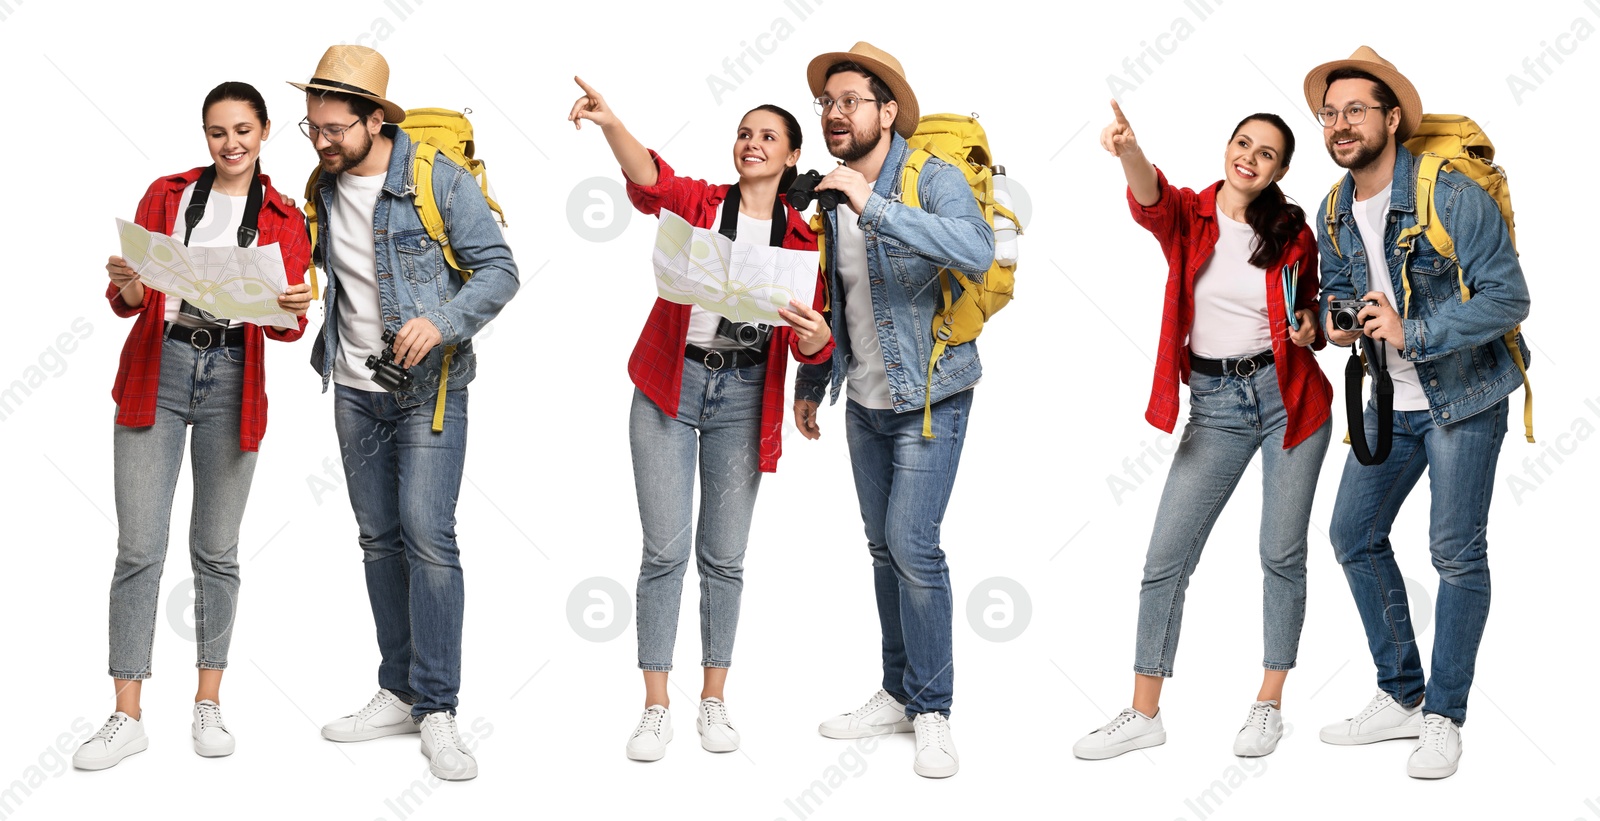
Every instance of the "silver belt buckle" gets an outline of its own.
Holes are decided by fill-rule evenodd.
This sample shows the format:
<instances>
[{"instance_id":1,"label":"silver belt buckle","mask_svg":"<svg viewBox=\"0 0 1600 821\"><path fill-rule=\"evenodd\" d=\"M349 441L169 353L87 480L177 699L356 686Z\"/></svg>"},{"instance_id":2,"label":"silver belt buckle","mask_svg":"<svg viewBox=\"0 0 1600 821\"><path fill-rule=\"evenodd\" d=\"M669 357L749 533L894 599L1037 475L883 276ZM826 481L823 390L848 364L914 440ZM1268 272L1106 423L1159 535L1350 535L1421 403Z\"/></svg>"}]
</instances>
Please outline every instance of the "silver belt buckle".
<instances>
[{"instance_id":1,"label":"silver belt buckle","mask_svg":"<svg viewBox=\"0 0 1600 821\"><path fill-rule=\"evenodd\" d=\"M1236 360L1233 370L1236 375L1242 378L1247 378L1253 375L1259 368L1259 364L1254 356ZM1244 365L1249 365L1248 371L1244 370Z\"/></svg>"},{"instance_id":2,"label":"silver belt buckle","mask_svg":"<svg viewBox=\"0 0 1600 821\"><path fill-rule=\"evenodd\" d=\"M212 339L211 330L207 328L196 328L191 331L190 343L196 349L205 349L210 347L212 343ZM200 334L205 334L205 339L204 343L198 342Z\"/></svg>"},{"instance_id":3,"label":"silver belt buckle","mask_svg":"<svg viewBox=\"0 0 1600 821\"><path fill-rule=\"evenodd\" d=\"M708 349L702 360L702 364L709 369L714 371L719 370L727 364L726 358L720 350L714 349ZM717 365L712 365L710 361L713 354L717 357Z\"/></svg>"}]
</instances>

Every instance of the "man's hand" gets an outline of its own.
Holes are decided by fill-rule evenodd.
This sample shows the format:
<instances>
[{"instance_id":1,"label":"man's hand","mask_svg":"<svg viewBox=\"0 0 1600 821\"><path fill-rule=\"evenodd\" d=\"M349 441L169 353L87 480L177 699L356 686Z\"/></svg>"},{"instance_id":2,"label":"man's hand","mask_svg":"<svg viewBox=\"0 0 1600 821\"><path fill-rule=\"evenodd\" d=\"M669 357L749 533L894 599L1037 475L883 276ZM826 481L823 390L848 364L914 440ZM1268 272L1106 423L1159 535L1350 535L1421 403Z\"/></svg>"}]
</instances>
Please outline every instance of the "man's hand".
<instances>
[{"instance_id":1,"label":"man's hand","mask_svg":"<svg viewBox=\"0 0 1600 821\"><path fill-rule=\"evenodd\" d=\"M424 317L416 317L405 323L396 335L393 345L395 362L404 368L409 368L421 362L442 339L441 333L431 321Z\"/></svg>"},{"instance_id":2,"label":"man's hand","mask_svg":"<svg viewBox=\"0 0 1600 821\"><path fill-rule=\"evenodd\" d=\"M793 407L794 419L796 427L805 438L813 440L820 438L820 428L817 422L818 403L810 400L797 399Z\"/></svg>"},{"instance_id":3,"label":"man's hand","mask_svg":"<svg viewBox=\"0 0 1600 821\"><path fill-rule=\"evenodd\" d=\"M840 165L831 170L816 186L816 190L836 190L845 195L852 210L859 216L863 213L872 192L872 186L862 174L844 165Z\"/></svg>"},{"instance_id":4,"label":"man's hand","mask_svg":"<svg viewBox=\"0 0 1600 821\"><path fill-rule=\"evenodd\" d=\"M1357 318L1363 322L1362 333L1371 338L1387 342L1398 351L1404 351L1405 341L1402 320L1390 305L1386 296L1382 292L1372 291L1365 295L1364 299L1377 302L1377 305L1368 305L1360 311Z\"/></svg>"}]
</instances>

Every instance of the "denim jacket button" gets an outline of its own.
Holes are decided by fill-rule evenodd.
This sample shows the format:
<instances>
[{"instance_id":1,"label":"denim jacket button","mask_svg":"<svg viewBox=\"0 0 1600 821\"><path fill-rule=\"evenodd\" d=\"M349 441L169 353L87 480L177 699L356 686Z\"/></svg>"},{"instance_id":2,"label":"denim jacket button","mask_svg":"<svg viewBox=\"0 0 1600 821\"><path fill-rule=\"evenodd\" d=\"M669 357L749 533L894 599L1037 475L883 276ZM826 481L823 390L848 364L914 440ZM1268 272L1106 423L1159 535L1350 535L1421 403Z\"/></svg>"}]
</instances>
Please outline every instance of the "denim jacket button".
<instances>
[{"instance_id":1,"label":"denim jacket button","mask_svg":"<svg viewBox=\"0 0 1600 821\"><path fill-rule=\"evenodd\" d=\"M1439 384L1437 379L1430 379L1429 385L1435 387Z\"/></svg>"},{"instance_id":2,"label":"denim jacket button","mask_svg":"<svg viewBox=\"0 0 1600 821\"><path fill-rule=\"evenodd\" d=\"M1451 416L1450 412L1446 411L1441 414L1441 417L1448 420Z\"/></svg>"}]
</instances>

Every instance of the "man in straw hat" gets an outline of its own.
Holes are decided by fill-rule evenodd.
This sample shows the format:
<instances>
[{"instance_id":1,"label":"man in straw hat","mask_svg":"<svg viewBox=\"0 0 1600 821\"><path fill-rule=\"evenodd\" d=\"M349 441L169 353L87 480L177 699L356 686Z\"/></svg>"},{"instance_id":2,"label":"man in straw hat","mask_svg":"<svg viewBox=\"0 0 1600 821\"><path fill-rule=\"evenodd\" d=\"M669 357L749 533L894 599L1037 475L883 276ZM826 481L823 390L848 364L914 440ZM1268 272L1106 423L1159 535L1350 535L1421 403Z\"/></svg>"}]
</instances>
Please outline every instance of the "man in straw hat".
<instances>
[{"instance_id":1,"label":"man in straw hat","mask_svg":"<svg viewBox=\"0 0 1600 821\"><path fill-rule=\"evenodd\" d=\"M459 688L464 592L454 525L465 454L467 423L467 386L476 372L471 336L497 315L518 289L517 267L475 179L441 153L433 163L433 189L457 263L473 274L469 282L446 263L439 245L428 236L415 205L415 145L398 126L406 111L386 98L389 69L380 53L362 46L329 47L310 82L290 84L307 92L307 115L300 125L317 151L321 174L314 194L321 225L313 260L331 275L324 294L325 323L312 353L326 392L330 379L335 384L335 415L350 499L359 527L367 586L381 654L377 693L366 707L323 727L323 737L336 741L361 741L403 733L419 733L434 776L448 780L473 779L478 766L458 736L455 715ZM393 361L410 375L410 383L388 391L368 364L384 357L384 333L393 333ZM452 347L440 426L434 419L447 345Z\"/></svg>"},{"instance_id":2,"label":"man in straw hat","mask_svg":"<svg viewBox=\"0 0 1600 821\"><path fill-rule=\"evenodd\" d=\"M1486 534L1496 463L1507 427L1508 395L1523 381L1501 337L1528 315L1529 295L1507 229L1494 200L1470 178L1450 170L1440 175L1433 202L1455 244L1456 260L1444 258L1420 235L1409 255L1396 245L1402 231L1417 224L1417 158L1402 144L1418 128L1423 112L1417 90L1407 78L1370 48L1362 47L1347 59L1322 64L1306 75L1305 98L1323 126L1328 153L1348 172L1334 194L1333 221L1319 237L1323 292L1331 298L1368 300L1358 330L1340 331L1322 313L1330 341L1349 346L1364 336L1390 349L1387 359L1394 388L1393 448L1383 463L1363 467L1353 454L1346 460L1329 533L1365 627L1378 675L1378 693L1355 717L1322 729L1322 741L1350 746L1395 738L1418 738L1406 771L1415 778L1443 778L1455 773L1462 750L1460 732L1490 600ZM1430 678L1424 679L1402 574L1394 561L1389 535L1401 503L1427 468L1430 478L1431 506L1430 549L1439 577ZM1376 408L1368 404L1364 424L1369 441L1376 435ZM1473 297L1463 302L1456 277L1457 259Z\"/></svg>"},{"instance_id":3,"label":"man in straw hat","mask_svg":"<svg viewBox=\"0 0 1600 821\"><path fill-rule=\"evenodd\" d=\"M932 380L932 440L922 436L927 370L933 346L931 323L940 294L938 269L948 266L980 279L993 262L994 239L960 170L934 159L920 172L920 209L899 202L899 183L919 117L917 100L897 59L863 41L849 51L819 55L809 65L807 75L829 152L842 162L815 187L839 192L845 201L823 214L832 307L830 321L837 347L830 364L800 367L796 380L795 422L806 438L818 438L817 408L829 384L833 402L848 377L846 429L859 503L873 564L882 639L883 687L860 709L822 722L823 736L846 738L915 731L915 772L926 777L948 777L957 771L958 759L948 725L953 685L951 588L938 532L951 492L981 368L974 342L948 348Z\"/></svg>"}]
</instances>

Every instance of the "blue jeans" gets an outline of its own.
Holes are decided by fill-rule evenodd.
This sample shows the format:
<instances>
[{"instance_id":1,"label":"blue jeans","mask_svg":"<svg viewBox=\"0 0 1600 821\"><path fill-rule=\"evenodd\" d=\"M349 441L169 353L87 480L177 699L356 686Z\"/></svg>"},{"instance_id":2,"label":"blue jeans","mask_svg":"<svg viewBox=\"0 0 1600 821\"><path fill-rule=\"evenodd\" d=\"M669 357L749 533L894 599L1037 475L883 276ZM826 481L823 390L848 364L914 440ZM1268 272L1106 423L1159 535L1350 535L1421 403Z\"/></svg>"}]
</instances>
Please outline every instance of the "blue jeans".
<instances>
[{"instance_id":1,"label":"blue jeans","mask_svg":"<svg viewBox=\"0 0 1600 821\"><path fill-rule=\"evenodd\" d=\"M1287 670L1294 668L1305 614L1307 531L1318 475L1332 434L1329 422L1292 448L1283 449L1287 418L1273 366L1266 366L1249 377L1190 374L1191 413L1168 475L1147 554L1140 594L1135 672L1152 676L1171 677L1180 631L1186 590L1214 524L1257 450L1263 454L1263 508L1259 536L1263 599L1264 669Z\"/></svg>"},{"instance_id":2,"label":"blue jeans","mask_svg":"<svg viewBox=\"0 0 1600 821\"><path fill-rule=\"evenodd\" d=\"M935 711L948 717L953 696L952 595L945 553L940 546L940 527L952 490L969 420L974 391L966 389L932 406L934 440L922 437L923 413L869 409L851 400L847 401L846 430L857 495L874 570L874 583L882 637L883 689L904 705L907 717Z\"/></svg>"},{"instance_id":3,"label":"blue jeans","mask_svg":"<svg viewBox=\"0 0 1600 821\"><path fill-rule=\"evenodd\" d=\"M1428 411L1393 412L1393 449L1383 464L1362 467L1352 454L1347 458L1333 514L1330 537L1364 625L1377 673L1378 687L1405 706L1424 702L1425 710L1463 724L1478 651L1491 603L1486 534L1497 460L1507 428L1508 400L1502 399L1488 409L1443 428L1435 426ZM1429 548L1439 579L1433 624L1432 676L1424 680L1402 574L1394 559L1389 534L1400 507L1425 470L1429 473L1431 496ZM1364 420L1369 442L1376 442L1377 412L1369 401Z\"/></svg>"},{"instance_id":4,"label":"blue jeans","mask_svg":"<svg viewBox=\"0 0 1600 821\"><path fill-rule=\"evenodd\" d=\"M412 703L413 716L456 709L460 682L464 589L455 530L455 509L463 475L467 430L467 388L448 391L443 432L431 431L434 402L403 409L392 394L335 386L335 419L350 500L358 526L368 592L381 657L377 683Z\"/></svg>"},{"instance_id":5,"label":"blue jeans","mask_svg":"<svg viewBox=\"0 0 1600 821\"><path fill-rule=\"evenodd\" d=\"M740 609L743 562L760 482L759 448L765 366L711 370L699 361L685 360L676 419L668 416L636 388L630 414L630 442L644 544L636 592L638 657L641 670L671 671L683 581L692 541L700 583L701 666L729 668ZM698 528L693 528L693 501L697 466L701 484Z\"/></svg>"},{"instance_id":6,"label":"blue jeans","mask_svg":"<svg viewBox=\"0 0 1600 821\"><path fill-rule=\"evenodd\" d=\"M126 680L149 679L160 581L167 548L171 511L187 436L192 437L191 462L194 492L189 534L191 565L194 576L194 615L198 669L225 670L240 581L237 551L240 527L258 454L240 450L240 414L243 391L244 355L242 346L197 350L186 341L167 339L163 343L155 423L148 427L114 426L114 482L119 534L117 559L110 591L110 676Z\"/></svg>"}]
</instances>

